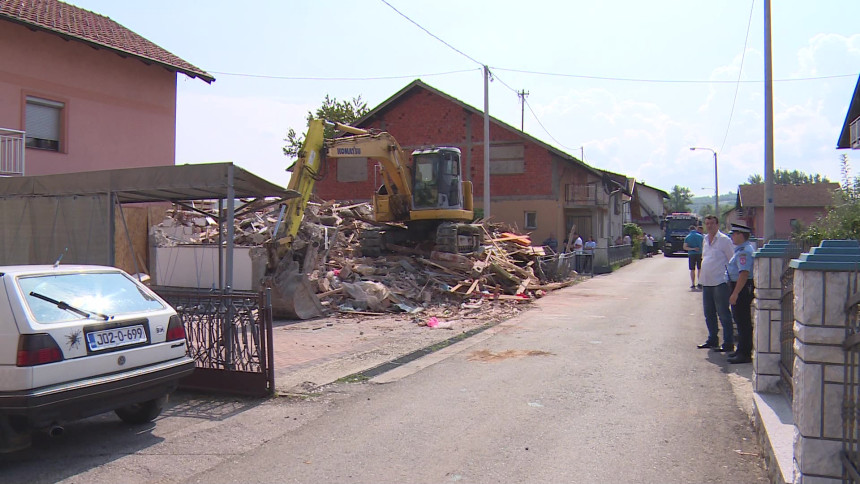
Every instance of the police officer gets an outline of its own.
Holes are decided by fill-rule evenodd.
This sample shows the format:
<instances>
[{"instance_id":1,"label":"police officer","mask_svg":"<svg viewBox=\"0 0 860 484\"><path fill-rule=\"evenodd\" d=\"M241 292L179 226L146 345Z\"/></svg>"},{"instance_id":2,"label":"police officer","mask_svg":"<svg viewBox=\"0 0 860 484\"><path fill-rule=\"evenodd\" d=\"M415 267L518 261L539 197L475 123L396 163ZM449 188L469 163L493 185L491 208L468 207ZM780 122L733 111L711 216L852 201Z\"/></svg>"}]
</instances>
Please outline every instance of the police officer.
<instances>
[{"instance_id":1,"label":"police officer","mask_svg":"<svg viewBox=\"0 0 860 484\"><path fill-rule=\"evenodd\" d=\"M733 223L730 234L734 245L734 253L727 266L730 294L729 300L733 318L736 323L739 337L737 351L729 354L728 362L733 364L748 363L752 361L752 326L751 305L753 298L753 256L754 250L753 245L749 240L751 233L751 229L745 225Z\"/></svg>"}]
</instances>

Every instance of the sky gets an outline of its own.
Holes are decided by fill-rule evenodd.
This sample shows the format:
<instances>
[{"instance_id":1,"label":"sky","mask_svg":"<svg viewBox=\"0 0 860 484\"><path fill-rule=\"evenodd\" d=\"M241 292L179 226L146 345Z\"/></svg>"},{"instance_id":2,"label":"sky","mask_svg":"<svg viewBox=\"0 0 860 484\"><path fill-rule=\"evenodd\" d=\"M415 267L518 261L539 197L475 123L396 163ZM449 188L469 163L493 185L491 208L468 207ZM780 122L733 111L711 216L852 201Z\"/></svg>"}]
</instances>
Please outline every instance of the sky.
<instances>
[{"instance_id":1,"label":"sky","mask_svg":"<svg viewBox=\"0 0 860 484\"><path fill-rule=\"evenodd\" d=\"M327 94L343 101L359 96L373 109L416 78L482 111L485 89L481 65L488 65L494 76L489 88L489 113L494 117L529 134L597 168L624 174L667 192L675 185L689 188L696 195L714 194L714 155L708 150L690 151L693 146L716 150L720 193L732 192L752 174L764 172L764 0L605 0L601 1L417 0L262 0L251 2L212 0L69 0L72 4L107 16L216 77L212 85L178 74L176 164L229 161L284 186L290 162L281 151L289 127L304 132L306 114L319 106ZM840 155L854 153L835 148L860 70L860 0L773 0L771 11L774 107L774 167L816 173L840 182ZM524 108L518 93L528 91Z\"/></svg>"}]
</instances>

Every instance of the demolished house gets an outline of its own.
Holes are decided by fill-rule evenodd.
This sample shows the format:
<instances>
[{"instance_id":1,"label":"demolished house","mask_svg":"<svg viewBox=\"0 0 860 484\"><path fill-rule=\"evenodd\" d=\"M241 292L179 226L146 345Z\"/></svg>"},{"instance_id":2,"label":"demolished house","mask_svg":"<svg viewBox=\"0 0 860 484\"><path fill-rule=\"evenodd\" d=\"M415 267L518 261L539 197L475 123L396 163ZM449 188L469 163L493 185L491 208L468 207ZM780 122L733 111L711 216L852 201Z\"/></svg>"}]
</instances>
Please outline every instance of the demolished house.
<instances>
[{"instance_id":1,"label":"demolished house","mask_svg":"<svg viewBox=\"0 0 860 484\"><path fill-rule=\"evenodd\" d=\"M324 312L358 313L371 315L395 312L414 314L431 309L436 312L478 309L484 301L515 305L544 295L548 291L572 284L571 254L554 254L548 249L532 246L530 238L503 224L484 224L484 245L480 251L470 254L455 254L435 251L420 244L413 247L388 245L386 254L379 257L364 257L359 246L360 231L379 225L370 219L372 210L368 203L340 203L316 201L308 203L296 238L284 259L275 259L274 236L284 216L277 206L255 211L242 208L235 224L235 245L247 249L253 289L268 285L275 290L288 279L284 274L301 274L301 283L292 278L283 292L289 292L298 282L315 293L319 301L319 314L313 307L304 313L280 313L275 302L275 317L314 317ZM152 227L149 237L158 250L180 247L204 247L218 244L220 231L205 214L207 208L174 206L167 214L164 221ZM187 271L159 265L157 270L189 275ZM156 274L155 279L162 285L165 279Z\"/></svg>"}]
</instances>

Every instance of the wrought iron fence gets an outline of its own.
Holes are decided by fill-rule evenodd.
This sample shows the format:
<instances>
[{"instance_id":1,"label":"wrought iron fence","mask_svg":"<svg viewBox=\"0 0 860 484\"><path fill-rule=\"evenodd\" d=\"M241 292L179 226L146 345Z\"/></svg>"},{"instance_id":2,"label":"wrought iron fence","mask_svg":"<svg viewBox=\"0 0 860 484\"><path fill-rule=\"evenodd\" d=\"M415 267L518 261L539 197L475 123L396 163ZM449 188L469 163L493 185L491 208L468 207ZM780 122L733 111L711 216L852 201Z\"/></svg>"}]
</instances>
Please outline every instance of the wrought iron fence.
<instances>
[{"instance_id":1,"label":"wrought iron fence","mask_svg":"<svg viewBox=\"0 0 860 484\"><path fill-rule=\"evenodd\" d=\"M155 288L156 292L173 306L184 323L188 341L189 355L196 360L195 373L181 384L184 388L251 395L265 395L274 391L274 372L272 338L272 313L270 292L236 292L227 293L168 288Z\"/></svg>"},{"instance_id":2,"label":"wrought iron fence","mask_svg":"<svg viewBox=\"0 0 860 484\"><path fill-rule=\"evenodd\" d=\"M783 271L781 277L782 292L780 300L781 304L780 359L779 363L780 377L780 387L790 400L793 398L793 369L795 353L794 348L795 337L794 332L794 294L793 289L794 269L790 267L790 260L799 257L803 250L802 245L794 241L790 241L783 256Z\"/></svg>"},{"instance_id":3,"label":"wrought iron fence","mask_svg":"<svg viewBox=\"0 0 860 484\"><path fill-rule=\"evenodd\" d=\"M608 249L608 258L610 267L617 264L627 264L632 262L632 245L626 244L621 245L611 245Z\"/></svg>"},{"instance_id":4,"label":"wrought iron fence","mask_svg":"<svg viewBox=\"0 0 860 484\"><path fill-rule=\"evenodd\" d=\"M846 337L842 346L845 351L844 362L844 388L842 413L843 427L843 442L841 455L843 466L843 482L852 483L860 483L860 290L858 290L858 272L856 268L849 280L848 300L845 307L847 316L846 329Z\"/></svg>"}]
</instances>

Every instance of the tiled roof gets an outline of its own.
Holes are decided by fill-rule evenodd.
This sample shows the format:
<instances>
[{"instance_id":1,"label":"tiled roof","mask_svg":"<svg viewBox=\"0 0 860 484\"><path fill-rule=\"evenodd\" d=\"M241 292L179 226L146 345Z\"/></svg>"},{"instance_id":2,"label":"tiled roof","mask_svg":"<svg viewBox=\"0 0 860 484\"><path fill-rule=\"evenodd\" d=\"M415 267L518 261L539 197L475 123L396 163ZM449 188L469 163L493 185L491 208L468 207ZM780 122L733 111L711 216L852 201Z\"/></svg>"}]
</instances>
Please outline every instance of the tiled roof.
<instances>
[{"instance_id":1,"label":"tiled roof","mask_svg":"<svg viewBox=\"0 0 860 484\"><path fill-rule=\"evenodd\" d=\"M816 183L814 184L786 185L774 185L774 207L827 207L832 205L834 192L840 188L838 183ZM746 184L739 186L738 200L740 207L764 207L764 184Z\"/></svg>"},{"instance_id":2,"label":"tiled roof","mask_svg":"<svg viewBox=\"0 0 860 484\"><path fill-rule=\"evenodd\" d=\"M212 82L215 78L203 70L187 62L107 17L55 0L0 0L0 19L15 22L33 28L56 34L67 39L80 41L92 46L105 48L121 54L135 57L144 62L162 65L172 71L182 72L192 78L198 77L207 82Z\"/></svg>"}]
</instances>

